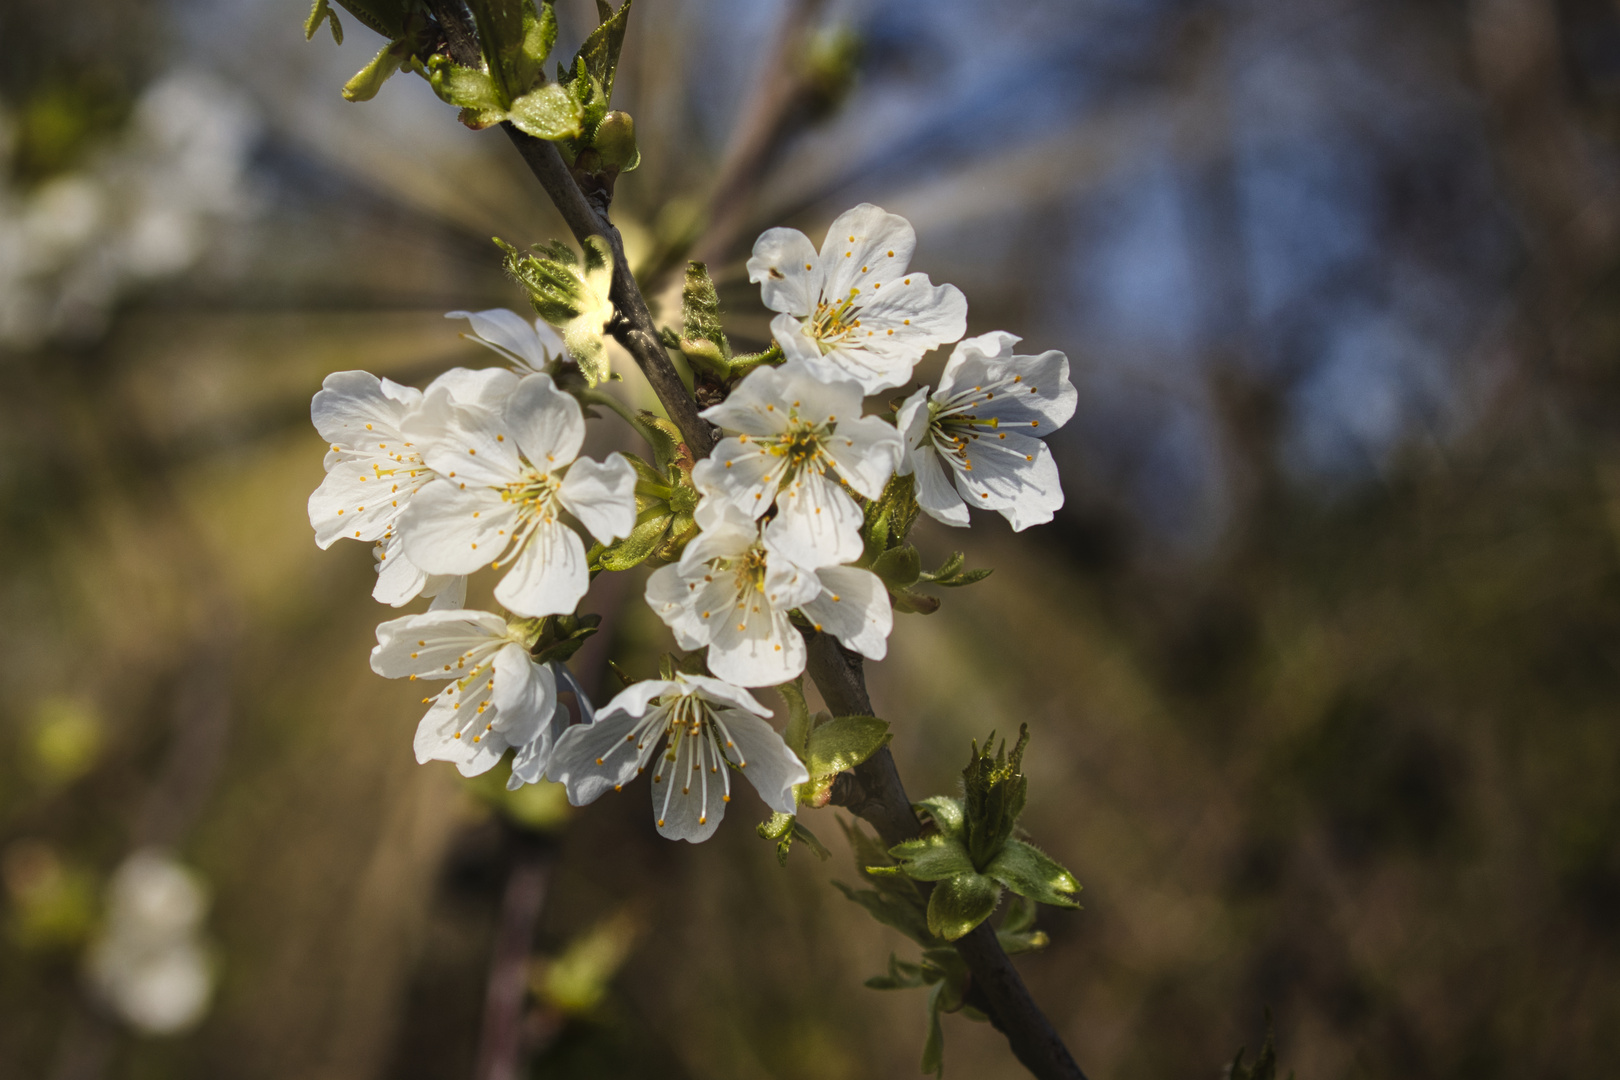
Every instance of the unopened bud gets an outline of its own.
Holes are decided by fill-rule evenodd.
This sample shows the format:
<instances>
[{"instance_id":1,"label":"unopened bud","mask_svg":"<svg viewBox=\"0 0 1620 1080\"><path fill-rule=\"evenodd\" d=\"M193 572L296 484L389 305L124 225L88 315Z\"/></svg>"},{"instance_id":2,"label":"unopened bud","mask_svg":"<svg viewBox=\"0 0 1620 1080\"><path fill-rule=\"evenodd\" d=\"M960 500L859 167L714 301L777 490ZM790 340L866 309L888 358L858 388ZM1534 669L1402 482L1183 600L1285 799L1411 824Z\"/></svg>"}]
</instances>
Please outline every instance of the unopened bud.
<instances>
[{"instance_id":1,"label":"unopened bud","mask_svg":"<svg viewBox=\"0 0 1620 1080\"><path fill-rule=\"evenodd\" d=\"M609 111L601 121L592 140L592 145L599 155L602 169L624 170L633 167L638 159L634 121L630 114L622 111Z\"/></svg>"}]
</instances>

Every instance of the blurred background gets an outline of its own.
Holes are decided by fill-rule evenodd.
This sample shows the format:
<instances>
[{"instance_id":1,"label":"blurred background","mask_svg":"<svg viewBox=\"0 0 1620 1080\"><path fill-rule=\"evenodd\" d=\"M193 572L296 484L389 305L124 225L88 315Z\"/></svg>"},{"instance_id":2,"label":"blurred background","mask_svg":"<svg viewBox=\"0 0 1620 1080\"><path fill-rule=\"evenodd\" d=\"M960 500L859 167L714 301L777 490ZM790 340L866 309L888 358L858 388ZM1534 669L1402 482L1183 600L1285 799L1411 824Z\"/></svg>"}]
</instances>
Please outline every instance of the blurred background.
<instances>
[{"instance_id":1,"label":"blurred background","mask_svg":"<svg viewBox=\"0 0 1620 1080\"><path fill-rule=\"evenodd\" d=\"M870 200L916 224L919 268L966 291L970 334L1005 328L1071 357L1080 412L1053 440L1069 501L1057 521L1015 538L994 515L961 532L922 521L917 539L930 559L960 548L996 573L927 616L901 616L871 688L912 796L953 790L972 738L1031 724L1029 829L1085 886L1083 912L1041 911L1052 945L1019 965L1081 1064L1097 1080L1217 1076L1240 1044L1257 1048L1272 1010L1282 1062L1302 1079L1599 1076L1620 1056L1620 13L1613 0L640 0L614 100L637 117L644 165L619 181L613 214L654 298L689 254L712 263L740 346L762 345L768 321L741 263L760 229L790 223L818 238L840 210ZM834 858L796 849L784 870L751 827L767 813L748 790L714 840L695 848L658 839L641 786L572 812L549 785L513 797L411 757L418 693L370 673L372 556L358 543L317 551L303 505L323 473L307 403L326 372L357 367L419 385L449 365L492 363L443 312L523 304L488 238L527 243L567 235L502 135L466 131L417 77L399 76L366 105L338 93L382 42L354 20L306 45L295 0L5 0L0 28L0 679L0 1077L34 1080L451 1078L517 1075L853 1078L915 1075L926 1024L922 995L861 988L905 943L831 888L855 874L833 810L806 815ZM670 643L629 573L599 580L586 604L606 621L574 669L605 700L608 658L643 676ZM994 1030L947 1016L945 1069L953 1076L1022 1076ZM559 2L565 57L595 23L590 4Z\"/></svg>"}]
</instances>

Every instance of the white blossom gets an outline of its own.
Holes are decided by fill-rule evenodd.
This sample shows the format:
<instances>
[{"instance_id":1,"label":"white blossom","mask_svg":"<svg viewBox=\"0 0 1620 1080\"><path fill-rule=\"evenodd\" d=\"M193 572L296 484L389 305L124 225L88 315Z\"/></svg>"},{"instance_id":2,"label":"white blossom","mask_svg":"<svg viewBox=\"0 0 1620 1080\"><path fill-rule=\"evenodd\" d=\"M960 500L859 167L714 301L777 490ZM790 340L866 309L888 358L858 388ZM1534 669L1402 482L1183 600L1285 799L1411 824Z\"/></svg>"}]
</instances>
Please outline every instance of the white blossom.
<instances>
[{"instance_id":1,"label":"white blossom","mask_svg":"<svg viewBox=\"0 0 1620 1080\"><path fill-rule=\"evenodd\" d=\"M862 555L862 510L838 482L840 478L865 498L877 498L898 463L902 446L896 430L878 417L861 417L862 395L859 384L844 378L821 381L805 363L791 362L777 368L760 368L741 382L726 401L703 411L702 416L738 436L723 439L693 471L694 484L707 496L724 500L757 519L775 504L776 514L764 531L774 548L801 566L813 568L853 561Z\"/></svg>"},{"instance_id":2,"label":"white blossom","mask_svg":"<svg viewBox=\"0 0 1620 1080\"><path fill-rule=\"evenodd\" d=\"M371 668L383 677L449 681L444 690L421 700L430 707L418 725L413 745L418 762L441 760L453 762L464 776L479 775L494 766L508 748L515 747L544 762L567 715L557 708L556 674L550 665L536 664L528 650L528 629L489 612L473 610L441 610L406 616L383 623L377 629L378 644L371 653Z\"/></svg>"},{"instance_id":3,"label":"white blossom","mask_svg":"<svg viewBox=\"0 0 1620 1080\"><path fill-rule=\"evenodd\" d=\"M496 588L495 598L518 615L538 616L571 612L590 585L585 548L577 532L559 519L565 509L603 543L628 535L635 523L634 470L623 454L613 453L603 463L577 458L584 436L584 421L578 402L541 373L524 377L498 410L461 402L444 390L430 391L405 426L435 477L412 498L399 523L409 560L431 574L468 574L486 565L511 567Z\"/></svg>"},{"instance_id":4,"label":"white blossom","mask_svg":"<svg viewBox=\"0 0 1620 1080\"><path fill-rule=\"evenodd\" d=\"M893 616L885 587L870 571L844 566L813 569L798 565L776 548L770 536L762 536L760 526L727 500L705 499L696 514L701 533L687 545L679 562L658 569L648 579L646 601L673 632L682 649L708 648L708 666L719 678L741 686L772 686L791 680L805 670L806 648L788 613L797 608L818 629L833 633L847 646L874 660L883 658Z\"/></svg>"},{"instance_id":5,"label":"white blossom","mask_svg":"<svg viewBox=\"0 0 1620 1080\"><path fill-rule=\"evenodd\" d=\"M917 502L926 513L945 524L967 526L968 506L1000 512L1016 531L1049 521L1064 502L1056 462L1043 439L1073 416L1077 400L1065 354L1054 350L1031 356L1013 354L1017 336L1000 331L961 341L953 351L937 390L919 389L904 402L896 418L906 446L899 473L915 474Z\"/></svg>"},{"instance_id":6,"label":"white blossom","mask_svg":"<svg viewBox=\"0 0 1620 1080\"><path fill-rule=\"evenodd\" d=\"M610 789L618 790L646 768L657 754L651 786L655 821L661 836L698 843L714 834L730 801L731 766L749 779L771 810L791 814L795 807L794 786L809 779L805 767L766 720L771 714L746 690L714 677L678 674L673 679L642 681L624 690L609 703L594 723L571 728L558 739L548 770L549 778L565 784L573 805L588 804Z\"/></svg>"},{"instance_id":7,"label":"white blossom","mask_svg":"<svg viewBox=\"0 0 1620 1080\"><path fill-rule=\"evenodd\" d=\"M521 375L541 371L564 353L564 342L561 335L542 319L536 318L531 322L509 309L499 308L476 312L458 311L447 313L446 318L465 318L469 321L472 332L470 339L507 358Z\"/></svg>"},{"instance_id":8,"label":"white blossom","mask_svg":"<svg viewBox=\"0 0 1620 1080\"><path fill-rule=\"evenodd\" d=\"M854 378L867 394L905 384L918 360L932 348L960 339L966 328L966 299L953 285L932 285L926 274L907 271L915 246L915 233L908 221L867 203L844 213L831 224L819 254L803 232L775 227L761 235L747 264L751 281L761 284L764 305L780 313L772 322L772 332L788 358L806 361L820 378Z\"/></svg>"},{"instance_id":9,"label":"white blossom","mask_svg":"<svg viewBox=\"0 0 1620 1080\"><path fill-rule=\"evenodd\" d=\"M121 864L109 884L106 919L86 958L89 977L99 996L127 1023L141 1032L157 1035L173 1034L191 1027L206 1013L214 981L213 967L199 932L208 907L207 891L196 875L159 848L138 849Z\"/></svg>"},{"instance_id":10,"label":"white blossom","mask_svg":"<svg viewBox=\"0 0 1620 1080\"><path fill-rule=\"evenodd\" d=\"M424 393L362 371L344 371L329 375L311 403L311 421L328 444L325 465L328 474L307 502L318 545L325 549L341 537L374 542L378 577L372 596L397 608L418 595L453 596L465 586L452 575L428 575L409 561L395 526L414 495L433 477L416 446L403 432L404 419L420 409ZM428 390L439 388L454 399L497 408L519 383L515 373L497 368L476 371L456 367L436 378Z\"/></svg>"}]
</instances>

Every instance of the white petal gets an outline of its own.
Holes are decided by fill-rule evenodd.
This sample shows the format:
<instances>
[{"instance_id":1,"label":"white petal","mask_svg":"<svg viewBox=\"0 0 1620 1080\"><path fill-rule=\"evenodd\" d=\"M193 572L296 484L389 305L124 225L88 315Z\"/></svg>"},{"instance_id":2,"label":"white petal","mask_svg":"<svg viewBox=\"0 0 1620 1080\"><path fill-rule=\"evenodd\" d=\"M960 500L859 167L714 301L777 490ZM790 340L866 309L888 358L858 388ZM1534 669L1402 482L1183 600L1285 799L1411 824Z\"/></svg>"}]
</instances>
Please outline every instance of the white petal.
<instances>
[{"instance_id":1,"label":"white petal","mask_svg":"<svg viewBox=\"0 0 1620 1080\"><path fill-rule=\"evenodd\" d=\"M740 595L731 608L713 611L708 662L710 670L718 677L743 687L772 686L789 681L803 671L806 657L803 640L790 622L786 610L775 607L761 594L752 591Z\"/></svg>"},{"instance_id":2,"label":"white petal","mask_svg":"<svg viewBox=\"0 0 1620 1080\"><path fill-rule=\"evenodd\" d=\"M495 598L514 613L534 617L572 612L589 587L589 576L583 543L575 531L552 518L537 525L512 562L511 569L495 589Z\"/></svg>"},{"instance_id":3,"label":"white petal","mask_svg":"<svg viewBox=\"0 0 1620 1080\"><path fill-rule=\"evenodd\" d=\"M1052 513L1064 503L1055 462L1044 442L1016 432L997 432L983 431L969 438L964 454L947 457L955 476L956 486L970 506L1001 511L1019 507L1016 514L1007 515L1012 522L1015 516L1022 522L1021 528L1051 520Z\"/></svg>"},{"instance_id":4,"label":"white petal","mask_svg":"<svg viewBox=\"0 0 1620 1080\"><path fill-rule=\"evenodd\" d=\"M795 479L777 495L778 514L764 529L764 535L771 547L799 566L809 569L855 561L863 555L864 545L860 532L863 521L862 512L851 496L821 474L813 472Z\"/></svg>"},{"instance_id":5,"label":"white petal","mask_svg":"<svg viewBox=\"0 0 1620 1080\"><path fill-rule=\"evenodd\" d=\"M800 611L821 631L833 634L847 647L872 660L881 660L886 654L887 638L892 628L893 613L886 588L874 573L853 567L826 567L816 572L823 588L816 598L800 605Z\"/></svg>"},{"instance_id":6,"label":"white petal","mask_svg":"<svg viewBox=\"0 0 1620 1080\"><path fill-rule=\"evenodd\" d=\"M708 626L694 607L695 591L691 587L693 580L678 565L667 565L656 570L649 576L645 594L646 602L674 634L680 647L687 650L699 648L708 643ZM696 581L702 583L702 576L697 576Z\"/></svg>"},{"instance_id":7,"label":"white petal","mask_svg":"<svg viewBox=\"0 0 1620 1080\"><path fill-rule=\"evenodd\" d=\"M683 572L689 575L706 573L705 564L714 559L741 555L759 539L759 528L750 515L723 498L711 494L701 500L694 514L701 533L684 548L680 562Z\"/></svg>"},{"instance_id":8,"label":"white petal","mask_svg":"<svg viewBox=\"0 0 1620 1080\"><path fill-rule=\"evenodd\" d=\"M396 531L383 538L372 550L376 561L377 580L372 593L373 599L398 608L421 594L431 581L428 576L411 562L404 551L402 539ZM455 607L464 606L458 602Z\"/></svg>"},{"instance_id":9,"label":"white petal","mask_svg":"<svg viewBox=\"0 0 1620 1080\"><path fill-rule=\"evenodd\" d=\"M839 216L830 226L822 247L821 256L826 269L826 283L822 294L828 301L839 302L855 287L866 293L873 282L886 283L904 274L915 249L915 232L908 221L871 204L862 204Z\"/></svg>"},{"instance_id":10,"label":"white petal","mask_svg":"<svg viewBox=\"0 0 1620 1080\"><path fill-rule=\"evenodd\" d=\"M364 371L353 370L332 373L323 380L323 389L315 394L311 403L311 420L328 444L336 444L346 449L369 448L376 442L402 441L399 426L405 415L416 405L419 395L403 403L395 395L408 389L389 384L396 389L392 395L377 377Z\"/></svg>"},{"instance_id":11,"label":"white petal","mask_svg":"<svg viewBox=\"0 0 1620 1080\"><path fill-rule=\"evenodd\" d=\"M715 760L715 748L687 735L678 740L674 762L662 762L662 777L655 773L655 781L651 786L655 821L660 834L669 839L699 843L713 835L725 813L723 764Z\"/></svg>"},{"instance_id":12,"label":"white petal","mask_svg":"<svg viewBox=\"0 0 1620 1080\"><path fill-rule=\"evenodd\" d=\"M699 696L722 706L747 710L767 719L773 712L766 708L747 690L715 678L699 674L682 674L677 677L685 684L688 692L696 691Z\"/></svg>"},{"instance_id":13,"label":"white petal","mask_svg":"<svg viewBox=\"0 0 1620 1080\"><path fill-rule=\"evenodd\" d=\"M776 405L787 404L791 414L817 425L838 423L861 415L863 399L859 384L850 378L827 378L805 363L789 361L772 370L776 377L774 389Z\"/></svg>"},{"instance_id":14,"label":"white petal","mask_svg":"<svg viewBox=\"0 0 1620 1080\"><path fill-rule=\"evenodd\" d=\"M375 463L368 458L339 460L328 472L319 487L310 496L307 507L318 545L323 549L329 548L337 539L346 538L370 541L382 538L400 512L396 495L390 491L391 482L377 475Z\"/></svg>"},{"instance_id":15,"label":"white petal","mask_svg":"<svg viewBox=\"0 0 1620 1080\"><path fill-rule=\"evenodd\" d=\"M783 459L768 452L764 445L756 441L727 438L717 444L711 456L697 463L693 470L693 484L706 496L723 499L752 518L757 518L771 506L783 471Z\"/></svg>"},{"instance_id":16,"label":"white petal","mask_svg":"<svg viewBox=\"0 0 1620 1080\"><path fill-rule=\"evenodd\" d=\"M1021 338L1005 331L992 331L985 334L959 341L954 348L941 377L939 391L942 396L953 396L973 385L982 384L989 366L996 361L1010 359L1013 355L1013 348Z\"/></svg>"},{"instance_id":17,"label":"white petal","mask_svg":"<svg viewBox=\"0 0 1620 1080\"><path fill-rule=\"evenodd\" d=\"M812 314L821 291L821 273L816 269L817 253L809 238L797 230L779 227L768 230L759 237L747 265L750 281L762 285L762 301L768 309L800 316Z\"/></svg>"},{"instance_id":18,"label":"white petal","mask_svg":"<svg viewBox=\"0 0 1620 1080\"><path fill-rule=\"evenodd\" d=\"M700 415L726 430L737 431L750 436L776 436L787 429L789 417L783 403L790 398L786 384L792 373L783 371L788 365L780 367L761 367L752 372L739 383L724 402L703 410Z\"/></svg>"},{"instance_id":19,"label":"white petal","mask_svg":"<svg viewBox=\"0 0 1620 1080\"><path fill-rule=\"evenodd\" d=\"M412 676L441 679L459 677L457 673L465 673L467 664L478 664L506 641L507 622L498 615L476 610L456 610L408 615L382 623L376 629L378 644L371 652L371 665L374 672L389 678Z\"/></svg>"},{"instance_id":20,"label":"white petal","mask_svg":"<svg viewBox=\"0 0 1620 1080\"><path fill-rule=\"evenodd\" d=\"M455 610L465 607L467 575L432 575L427 577L421 590L422 594L433 598L428 610Z\"/></svg>"},{"instance_id":21,"label":"white petal","mask_svg":"<svg viewBox=\"0 0 1620 1080\"><path fill-rule=\"evenodd\" d=\"M793 787L809 780L805 766L787 746L781 735L765 721L740 710L730 709L719 713L719 719L735 745L728 749L728 756L740 764L742 773L753 785L767 806L778 813L793 813L796 805Z\"/></svg>"},{"instance_id":22,"label":"white petal","mask_svg":"<svg viewBox=\"0 0 1620 1080\"><path fill-rule=\"evenodd\" d=\"M397 525L403 536L406 553L412 562L430 574L469 574L500 558L513 537L518 520L517 508L493 489L480 486L461 487L458 481L439 479L428 483L412 498Z\"/></svg>"},{"instance_id":23,"label":"white petal","mask_svg":"<svg viewBox=\"0 0 1620 1080\"><path fill-rule=\"evenodd\" d=\"M680 681L648 679L637 682L621 691L605 707L604 712L622 712L637 718L644 716L654 700L666 696L679 696L689 691Z\"/></svg>"},{"instance_id":24,"label":"white petal","mask_svg":"<svg viewBox=\"0 0 1620 1080\"><path fill-rule=\"evenodd\" d=\"M578 455L585 435L585 424L579 404L571 395L557 389L549 376L543 373L526 376L518 385L506 405L505 419L517 436L519 446L532 464L543 472L569 465Z\"/></svg>"},{"instance_id":25,"label":"white petal","mask_svg":"<svg viewBox=\"0 0 1620 1080\"><path fill-rule=\"evenodd\" d=\"M596 539L605 544L629 535L634 526L637 512L634 492L637 476L628 459L615 451L601 464L588 459L579 459L569 468L559 491L559 497L564 507L584 524Z\"/></svg>"},{"instance_id":26,"label":"white petal","mask_svg":"<svg viewBox=\"0 0 1620 1080\"><path fill-rule=\"evenodd\" d=\"M640 718L609 709L602 713L593 724L573 726L561 734L552 750L545 772L549 779L566 785L570 802L577 806L589 804L606 792L629 782L637 772L638 756L632 733L640 722ZM663 738L663 732L661 728L649 733L650 738Z\"/></svg>"},{"instance_id":27,"label":"white petal","mask_svg":"<svg viewBox=\"0 0 1620 1080\"><path fill-rule=\"evenodd\" d=\"M778 314L771 322L772 336L782 349L788 362L799 362L820 361L822 354L819 346L810 335L803 320L790 314Z\"/></svg>"},{"instance_id":28,"label":"white petal","mask_svg":"<svg viewBox=\"0 0 1620 1080\"><path fill-rule=\"evenodd\" d=\"M477 406L498 414L519 381L519 376L508 368L469 369L458 367L445 371L429 384L427 394L442 387L456 403Z\"/></svg>"},{"instance_id":29,"label":"white petal","mask_svg":"<svg viewBox=\"0 0 1620 1080\"><path fill-rule=\"evenodd\" d=\"M868 498L877 498L899 464L902 446L899 434L894 426L875 416L840 421L835 432L823 441L824 449L837 465L841 477L858 493Z\"/></svg>"},{"instance_id":30,"label":"white petal","mask_svg":"<svg viewBox=\"0 0 1620 1080\"><path fill-rule=\"evenodd\" d=\"M541 735L543 729L551 719L558 705L555 677L549 666L535 663L526 650L518 643L510 643L501 648L494 656L495 682L493 700L499 716L496 726L513 745L525 743Z\"/></svg>"},{"instance_id":31,"label":"white petal","mask_svg":"<svg viewBox=\"0 0 1620 1080\"><path fill-rule=\"evenodd\" d=\"M467 318L479 342L537 371L543 369L554 356L562 352L562 339L550 326L539 320L532 323L509 309L490 309L478 312L458 311L447 313L446 318Z\"/></svg>"},{"instance_id":32,"label":"white petal","mask_svg":"<svg viewBox=\"0 0 1620 1080\"><path fill-rule=\"evenodd\" d=\"M426 464L442 477L471 485L498 487L519 479L522 469L513 432L501 414L475 405L460 404L453 400L448 389L441 387L426 395L422 407L410 416L405 425L406 433L415 441Z\"/></svg>"},{"instance_id":33,"label":"white petal","mask_svg":"<svg viewBox=\"0 0 1620 1080\"><path fill-rule=\"evenodd\" d=\"M908 453L908 459L915 477L915 496L921 509L931 517L948 525L965 527L970 524L967 506L948 475L949 470L931 441Z\"/></svg>"}]
</instances>

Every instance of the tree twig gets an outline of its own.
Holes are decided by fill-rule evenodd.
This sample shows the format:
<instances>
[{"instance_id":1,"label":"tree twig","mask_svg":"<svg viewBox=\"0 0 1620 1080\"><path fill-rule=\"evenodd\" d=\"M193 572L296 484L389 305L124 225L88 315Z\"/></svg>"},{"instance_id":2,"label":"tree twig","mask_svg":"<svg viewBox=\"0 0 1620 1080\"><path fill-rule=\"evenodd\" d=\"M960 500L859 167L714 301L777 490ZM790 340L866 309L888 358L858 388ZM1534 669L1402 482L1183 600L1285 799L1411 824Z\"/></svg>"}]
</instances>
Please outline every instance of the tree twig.
<instances>
[{"instance_id":1,"label":"tree twig","mask_svg":"<svg viewBox=\"0 0 1620 1080\"><path fill-rule=\"evenodd\" d=\"M987 920L954 944L972 976L966 1001L983 1011L1006 1038L1017 1059L1039 1080L1086 1080L1051 1023L1036 1004ZM833 788L831 803L845 807L872 825L886 847L920 836L921 828L888 747L884 747L850 773L842 774ZM808 671L829 708L837 715L873 715L861 658L844 650L831 635L814 633L808 640Z\"/></svg>"}]
</instances>

